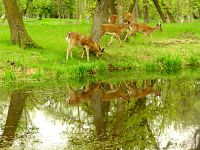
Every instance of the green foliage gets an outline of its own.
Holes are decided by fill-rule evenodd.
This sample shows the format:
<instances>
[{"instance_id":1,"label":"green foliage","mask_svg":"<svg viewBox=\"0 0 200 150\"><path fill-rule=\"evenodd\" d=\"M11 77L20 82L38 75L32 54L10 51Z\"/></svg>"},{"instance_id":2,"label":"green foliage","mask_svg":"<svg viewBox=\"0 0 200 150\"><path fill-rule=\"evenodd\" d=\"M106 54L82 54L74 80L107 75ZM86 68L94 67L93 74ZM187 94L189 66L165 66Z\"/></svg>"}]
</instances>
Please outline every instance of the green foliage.
<instances>
[{"instance_id":1,"label":"green foliage","mask_svg":"<svg viewBox=\"0 0 200 150\"><path fill-rule=\"evenodd\" d=\"M163 71L170 72L172 72L180 70L182 66L180 65L182 65L180 57L176 56L175 57L171 56L162 56L164 57L159 57L157 60L160 65L160 67L161 67Z\"/></svg>"},{"instance_id":2,"label":"green foliage","mask_svg":"<svg viewBox=\"0 0 200 150\"><path fill-rule=\"evenodd\" d=\"M200 65L199 58L196 56L191 56L189 60L189 64L187 65L191 66L196 67L194 66L199 66Z\"/></svg>"},{"instance_id":3,"label":"green foliage","mask_svg":"<svg viewBox=\"0 0 200 150\"><path fill-rule=\"evenodd\" d=\"M12 81L18 79L16 77L16 73L12 70L8 69L10 70L6 70L4 76L3 80L4 79L6 81Z\"/></svg>"},{"instance_id":4,"label":"green foliage","mask_svg":"<svg viewBox=\"0 0 200 150\"><path fill-rule=\"evenodd\" d=\"M34 79L38 80L39 81L43 79L44 74L43 70L39 70L33 74L32 77Z\"/></svg>"}]
</instances>

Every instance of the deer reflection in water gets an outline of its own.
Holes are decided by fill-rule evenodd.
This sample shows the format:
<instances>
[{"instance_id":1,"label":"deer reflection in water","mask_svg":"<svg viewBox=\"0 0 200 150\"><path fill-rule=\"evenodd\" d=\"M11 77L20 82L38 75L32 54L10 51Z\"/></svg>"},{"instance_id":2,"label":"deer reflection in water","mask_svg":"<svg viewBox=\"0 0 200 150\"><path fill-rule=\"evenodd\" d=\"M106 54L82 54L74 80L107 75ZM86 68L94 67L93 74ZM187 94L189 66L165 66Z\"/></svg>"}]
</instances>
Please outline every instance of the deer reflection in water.
<instances>
[{"instance_id":1,"label":"deer reflection in water","mask_svg":"<svg viewBox=\"0 0 200 150\"><path fill-rule=\"evenodd\" d=\"M116 99L128 100L131 98L133 98L138 99L143 98L151 94L153 94L156 96L160 96L160 90L153 87L153 84L149 81L146 80L145 79L143 88L138 88L136 84L136 81L125 82L115 85L114 85L110 83L93 83L87 86L82 88L83 89L77 90L74 89L70 86L68 86L67 91L68 91L68 95L67 99L68 103L74 105L79 104L82 102L84 102L92 100L96 92L98 94L100 101L110 101Z\"/></svg>"},{"instance_id":2,"label":"deer reflection in water","mask_svg":"<svg viewBox=\"0 0 200 150\"><path fill-rule=\"evenodd\" d=\"M113 137L113 138L117 138L121 136L123 132L124 120L128 118L125 115L126 107L128 106L125 104L134 99L136 100L135 104L129 111L129 116L135 116L135 113L141 112L145 109L146 105L146 97L151 94L155 96L160 96L161 93L160 90L154 87L156 81L150 80L144 80L143 83L143 87L139 88L136 81L130 81L122 82L117 84L105 83L94 83L90 84L82 89L76 90L70 86L68 86L68 95L67 100L70 105L78 105L83 102L91 102L91 108L93 113L94 123L99 140L107 140L109 134L107 129L110 124L109 122L108 115L109 110L111 107L111 100L117 100L116 107L116 113L114 121L112 124L114 129L109 131ZM149 120L144 117L140 117L141 121L140 125L143 130L148 129L143 133L150 138L151 143L154 143L154 147L157 149L158 146L156 142L155 138L147 120ZM140 134L139 137L143 137L143 134Z\"/></svg>"}]
</instances>

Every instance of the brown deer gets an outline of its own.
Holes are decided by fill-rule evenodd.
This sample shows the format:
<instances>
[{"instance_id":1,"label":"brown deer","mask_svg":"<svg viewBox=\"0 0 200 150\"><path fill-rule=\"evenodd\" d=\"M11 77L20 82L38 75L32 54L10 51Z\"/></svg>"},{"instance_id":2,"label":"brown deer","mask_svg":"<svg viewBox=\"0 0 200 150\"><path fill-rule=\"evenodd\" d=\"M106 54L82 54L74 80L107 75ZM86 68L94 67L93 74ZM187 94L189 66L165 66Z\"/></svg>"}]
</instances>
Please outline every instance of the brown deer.
<instances>
[{"instance_id":1,"label":"brown deer","mask_svg":"<svg viewBox=\"0 0 200 150\"><path fill-rule=\"evenodd\" d=\"M108 22L112 24L117 24L119 21L119 16L117 15L113 15L109 16Z\"/></svg>"},{"instance_id":2,"label":"brown deer","mask_svg":"<svg viewBox=\"0 0 200 150\"><path fill-rule=\"evenodd\" d=\"M144 87L143 88L139 88L136 86L136 82L131 82L133 83L126 83L126 86L128 90L128 93L131 95L129 96L137 99L139 98L143 98L150 94L155 94L155 96L160 96L161 93L160 90L156 89L151 85L145 83Z\"/></svg>"},{"instance_id":3,"label":"brown deer","mask_svg":"<svg viewBox=\"0 0 200 150\"><path fill-rule=\"evenodd\" d=\"M123 21L126 23L131 24L131 23L133 19L132 14L129 12L125 12L123 15Z\"/></svg>"},{"instance_id":4,"label":"brown deer","mask_svg":"<svg viewBox=\"0 0 200 150\"><path fill-rule=\"evenodd\" d=\"M157 24L155 27L151 27L145 24L142 24L134 23L130 25L130 30L127 34L124 40L126 40L127 37L133 35L135 35L137 31L138 32L143 33L145 37L149 36L151 33L156 31L159 30L162 32L161 24Z\"/></svg>"},{"instance_id":5,"label":"brown deer","mask_svg":"<svg viewBox=\"0 0 200 150\"><path fill-rule=\"evenodd\" d=\"M96 55L97 58L99 58L102 53L104 50L105 49L101 49L99 45L92 40L91 37L88 37L79 33L73 32L71 32L66 35L66 41L68 45L68 46L66 54L66 58L68 61L69 52L72 59L72 48L75 46L79 46L84 48L84 51L82 53L82 59L86 50L87 57L87 61L89 61L89 53L90 51L94 51Z\"/></svg>"},{"instance_id":6,"label":"brown deer","mask_svg":"<svg viewBox=\"0 0 200 150\"><path fill-rule=\"evenodd\" d=\"M102 24L101 26L100 33L100 37L101 37L105 34L107 34L112 35L110 40L107 44L108 47L113 41L113 37L114 37L120 41L120 45L122 46L122 43L120 37L122 34L123 33L126 31L129 26L128 23L126 23L121 25L113 24Z\"/></svg>"},{"instance_id":7,"label":"brown deer","mask_svg":"<svg viewBox=\"0 0 200 150\"><path fill-rule=\"evenodd\" d=\"M68 95L67 102L72 105L76 105L81 103L82 102L91 101L93 98L96 92L97 92L100 99L100 101L110 101L119 98L124 99L128 99L129 97L128 93L120 89L120 86L119 86L115 88L108 87L110 88L103 87L103 83L98 83L96 84L91 84L87 86L87 87L80 90L74 90L72 87L68 86Z\"/></svg>"}]
</instances>

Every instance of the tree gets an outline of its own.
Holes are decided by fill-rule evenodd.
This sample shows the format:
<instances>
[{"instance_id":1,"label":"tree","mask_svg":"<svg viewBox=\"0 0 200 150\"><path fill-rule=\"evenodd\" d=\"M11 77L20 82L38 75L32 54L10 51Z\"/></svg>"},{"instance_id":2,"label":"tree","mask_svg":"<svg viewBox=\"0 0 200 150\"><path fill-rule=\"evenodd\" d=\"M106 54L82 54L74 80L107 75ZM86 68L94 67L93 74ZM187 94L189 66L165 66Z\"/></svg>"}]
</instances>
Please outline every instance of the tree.
<instances>
[{"instance_id":1,"label":"tree","mask_svg":"<svg viewBox=\"0 0 200 150\"><path fill-rule=\"evenodd\" d=\"M143 0L143 4L144 14L144 23L149 23L149 15L148 4L148 0Z\"/></svg>"},{"instance_id":2,"label":"tree","mask_svg":"<svg viewBox=\"0 0 200 150\"><path fill-rule=\"evenodd\" d=\"M115 0L110 0L110 8L111 14L116 15L117 15L117 11L115 6L116 6Z\"/></svg>"},{"instance_id":3,"label":"tree","mask_svg":"<svg viewBox=\"0 0 200 150\"><path fill-rule=\"evenodd\" d=\"M101 24L107 22L108 18L109 13L108 15L108 13L110 0L96 0L96 6L94 14L92 29L92 38L95 42L99 42L100 36L100 30Z\"/></svg>"},{"instance_id":4,"label":"tree","mask_svg":"<svg viewBox=\"0 0 200 150\"><path fill-rule=\"evenodd\" d=\"M162 11L160 6L158 0L153 0L155 6L161 18L164 23L167 23L167 21L165 17L163 12Z\"/></svg>"},{"instance_id":5,"label":"tree","mask_svg":"<svg viewBox=\"0 0 200 150\"><path fill-rule=\"evenodd\" d=\"M164 8L166 12L167 17L170 23L174 23L175 21L172 15L169 10L168 6L162 1L162 5Z\"/></svg>"},{"instance_id":6,"label":"tree","mask_svg":"<svg viewBox=\"0 0 200 150\"><path fill-rule=\"evenodd\" d=\"M22 14L19 10L17 3L17 0L3 0L3 1L5 8L6 15L8 22L11 34L11 42L14 44L19 44L19 46L23 48L34 47L38 47L33 41L29 35L28 34L25 28L23 21Z\"/></svg>"},{"instance_id":7,"label":"tree","mask_svg":"<svg viewBox=\"0 0 200 150\"><path fill-rule=\"evenodd\" d=\"M132 0L132 2L128 11L128 12L132 13L137 1L138 0Z\"/></svg>"},{"instance_id":8,"label":"tree","mask_svg":"<svg viewBox=\"0 0 200 150\"><path fill-rule=\"evenodd\" d=\"M5 127L1 136L0 141L0 148L2 148L8 145L9 146L11 146L13 142L16 132L18 126L23 112L23 110L25 106L26 101L29 95L24 89L18 89L20 90L16 90L11 93L11 99L9 108L6 122Z\"/></svg>"}]
</instances>

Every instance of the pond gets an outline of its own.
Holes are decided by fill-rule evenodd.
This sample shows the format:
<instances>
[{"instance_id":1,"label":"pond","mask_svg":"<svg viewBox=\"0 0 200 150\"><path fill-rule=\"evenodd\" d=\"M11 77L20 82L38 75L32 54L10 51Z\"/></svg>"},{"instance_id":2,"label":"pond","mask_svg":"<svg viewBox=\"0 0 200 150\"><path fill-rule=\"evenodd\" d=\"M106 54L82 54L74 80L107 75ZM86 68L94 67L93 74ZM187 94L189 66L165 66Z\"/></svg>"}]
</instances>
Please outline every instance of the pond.
<instances>
[{"instance_id":1,"label":"pond","mask_svg":"<svg viewBox=\"0 0 200 150\"><path fill-rule=\"evenodd\" d=\"M0 99L0 149L22 150L62 150L66 149L81 150L99 149L116 150L138 150L143 149L150 150L159 149L176 150L199 149L200 147L200 77L198 72L193 71L191 76L191 72L185 73L181 73L164 76L145 75L141 74L130 73L128 78L122 75L109 75L104 79L80 80L80 78L65 81L26 83L26 82L1 84L0 89L1 98ZM133 78L129 77L132 74Z\"/></svg>"}]
</instances>

